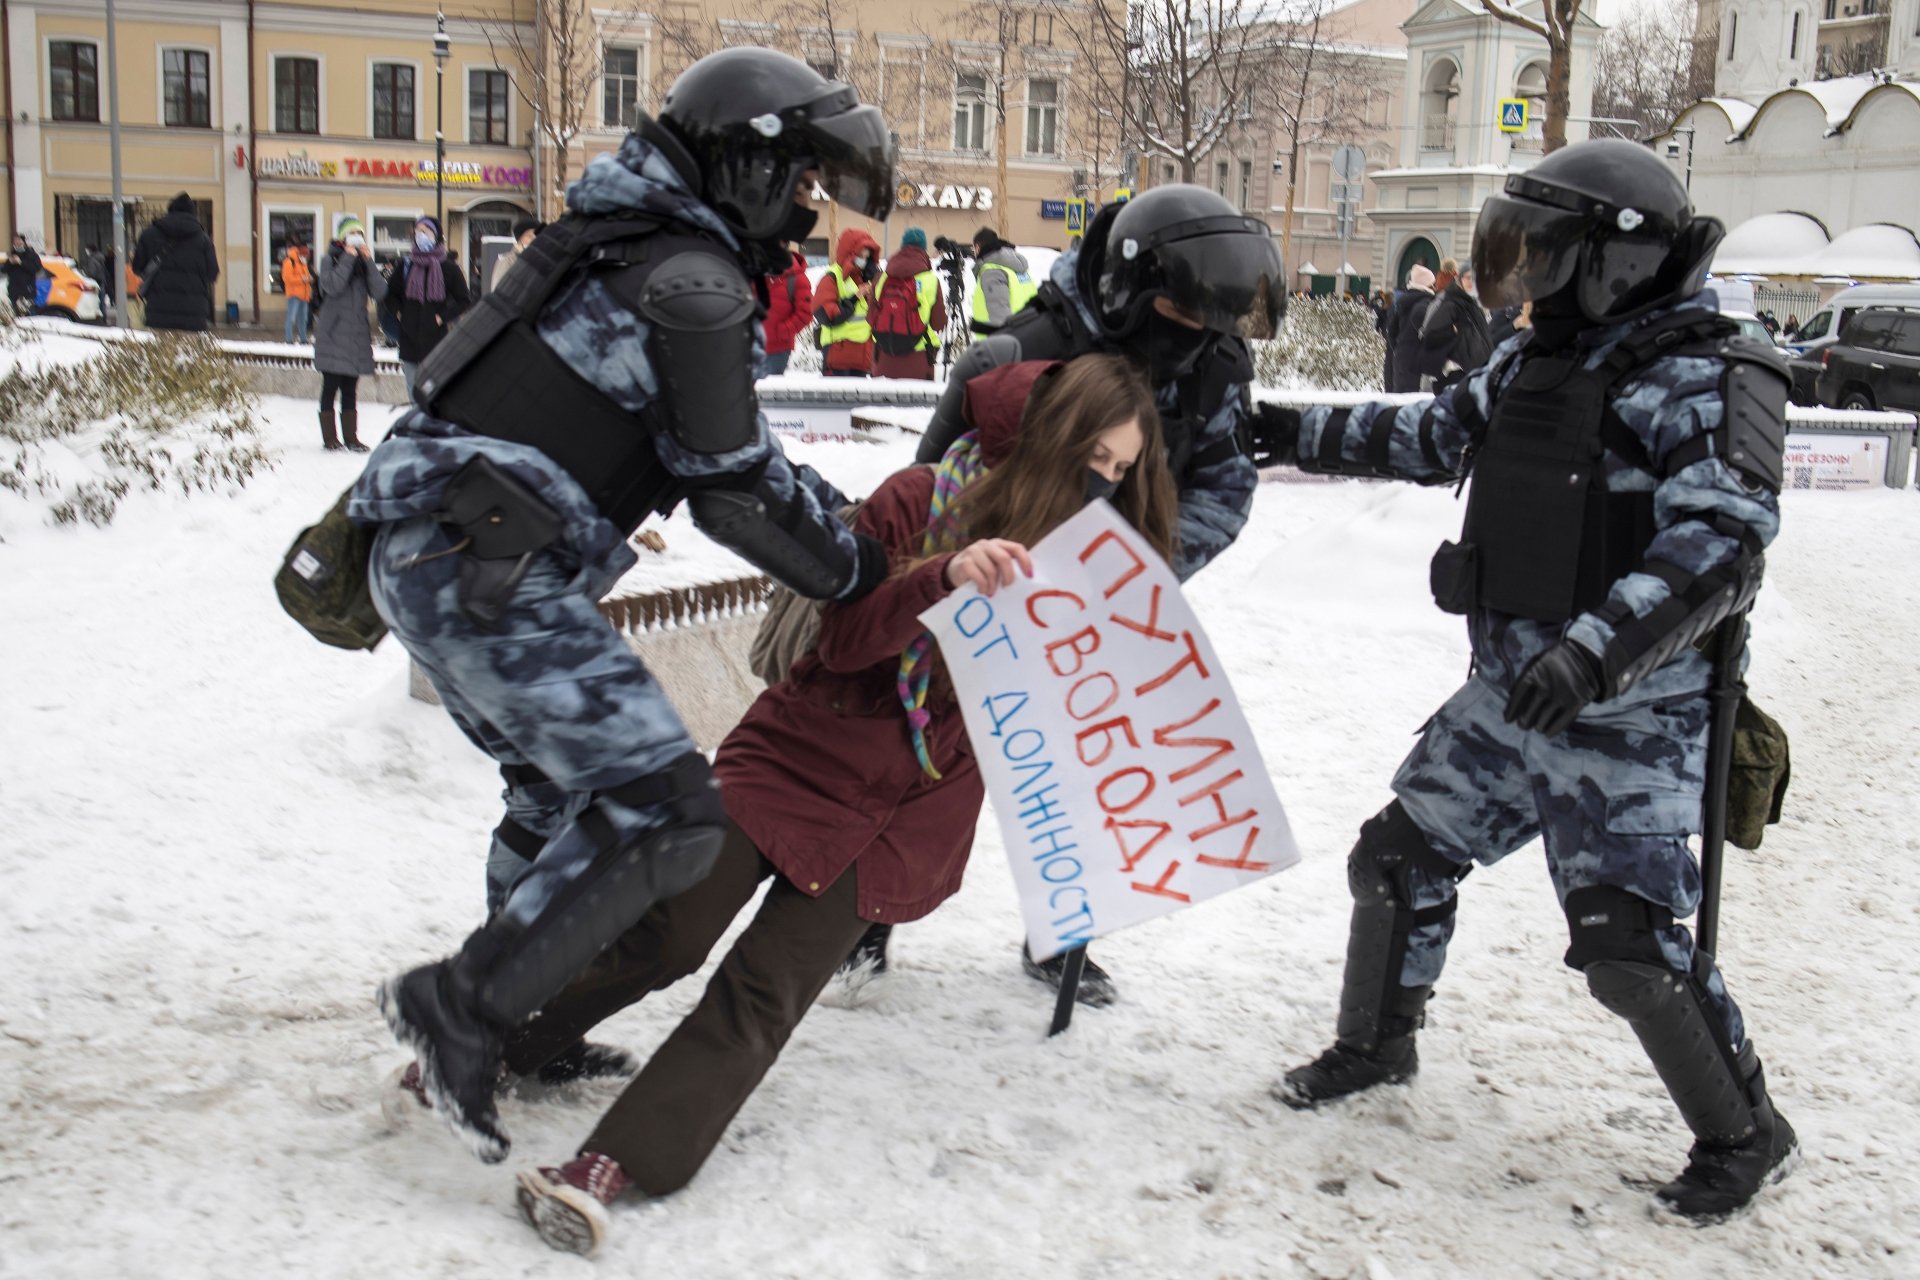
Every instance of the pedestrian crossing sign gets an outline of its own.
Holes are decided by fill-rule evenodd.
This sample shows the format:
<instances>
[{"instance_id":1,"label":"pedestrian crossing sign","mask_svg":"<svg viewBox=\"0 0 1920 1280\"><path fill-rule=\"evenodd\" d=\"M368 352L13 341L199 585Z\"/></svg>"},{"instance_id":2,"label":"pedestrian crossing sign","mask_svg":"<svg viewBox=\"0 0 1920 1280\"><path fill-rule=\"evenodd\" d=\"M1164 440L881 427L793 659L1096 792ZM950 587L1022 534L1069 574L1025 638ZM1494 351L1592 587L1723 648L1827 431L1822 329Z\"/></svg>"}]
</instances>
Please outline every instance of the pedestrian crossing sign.
<instances>
[{"instance_id":1,"label":"pedestrian crossing sign","mask_svg":"<svg viewBox=\"0 0 1920 1280\"><path fill-rule=\"evenodd\" d=\"M1504 99L1499 101L1499 130L1508 133L1520 133L1525 131L1528 125L1529 105L1527 99Z\"/></svg>"},{"instance_id":2,"label":"pedestrian crossing sign","mask_svg":"<svg viewBox=\"0 0 1920 1280\"><path fill-rule=\"evenodd\" d=\"M1065 230L1070 234L1084 233L1087 211L1087 201L1082 198L1065 201Z\"/></svg>"}]
</instances>

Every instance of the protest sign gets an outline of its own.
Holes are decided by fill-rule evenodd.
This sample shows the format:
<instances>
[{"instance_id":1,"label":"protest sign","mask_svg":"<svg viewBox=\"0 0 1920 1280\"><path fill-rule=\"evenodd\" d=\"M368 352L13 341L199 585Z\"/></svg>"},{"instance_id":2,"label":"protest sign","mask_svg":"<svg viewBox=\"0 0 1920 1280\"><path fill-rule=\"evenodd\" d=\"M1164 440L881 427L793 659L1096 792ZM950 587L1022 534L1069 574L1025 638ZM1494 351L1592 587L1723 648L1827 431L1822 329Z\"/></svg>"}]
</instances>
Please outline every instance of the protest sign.
<instances>
[{"instance_id":1,"label":"protest sign","mask_svg":"<svg viewBox=\"0 0 1920 1280\"><path fill-rule=\"evenodd\" d=\"M1109 504L1098 500L1031 548L1035 574L986 597L969 587L919 615L939 643L1005 840L1034 958L1045 959L1117 929L1145 921L1263 878L1299 860L1281 805L1230 684L1171 570Z\"/></svg>"}]
</instances>

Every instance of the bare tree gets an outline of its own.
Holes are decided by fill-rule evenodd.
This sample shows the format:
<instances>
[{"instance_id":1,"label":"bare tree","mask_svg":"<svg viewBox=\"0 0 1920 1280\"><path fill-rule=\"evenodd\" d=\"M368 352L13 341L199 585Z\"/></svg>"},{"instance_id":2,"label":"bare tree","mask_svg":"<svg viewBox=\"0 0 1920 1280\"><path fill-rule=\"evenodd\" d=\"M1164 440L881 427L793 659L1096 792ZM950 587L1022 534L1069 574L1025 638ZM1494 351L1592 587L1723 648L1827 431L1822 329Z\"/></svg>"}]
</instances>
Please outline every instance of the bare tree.
<instances>
[{"instance_id":1,"label":"bare tree","mask_svg":"<svg viewBox=\"0 0 1920 1280\"><path fill-rule=\"evenodd\" d=\"M859 13L854 0L761 0L752 10L756 21L766 29L760 42L802 59L829 79L844 81L860 92L863 100L870 100L870 92L878 80L877 43L858 27Z\"/></svg>"},{"instance_id":2,"label":"bare tree","mask_svg":"<svg viewBox=\"0 0 1920 1280\"><path fill-rule=\"evenodd\" d=\"M579 0L531 0L535 24L530 28L510 10L482 14L479 24L496 64L509 65L503 51L526 72L509 78L536 122L536 146L544 144L554 159L547 172L549 190L535 193L536 215L545 218L550 208L563 207L573 145L589 121L595 91L600 82L602 40L627 29L633 20L631 11L605 25L596 20L590 7Z\"/></svg>"},{"instance_id":3,"label":"bare tree","mask_svg":"<svg viewBox=\"0 0 1920 1280\"><path fill-rule=\"evenodd\" d=\"M1388 75L1380 60L1341 48L1335 0L1309 0L1292 11L1292 21L1265 27L1262 41L1250 52L1262 64L1253 88L1258 114L1272 126L1275 155L1284 147L1286 158L1282 257L1290 262L1302 150L1350 141L1372 131L1367 112L1373 95L1388 91Z\"/></svg>"},{"instance_id":4,"label":"bare tree","mask_svg":"<svg viewBox=\"0 0 1920 1280\"><path fill-rule=\"evenodd\" d=\"M701 6L689 0L654 0L650 7L652 14L652 49L656 56L656 70L649 78L646 109L656 113L675 80L691 65L720 47L718 27Z\"/></svg>"},{"instance_id":5,"label":"bare tree","mask_svg":"<svg viewBox=\"0 0 1920 1280\"><path fill-rule=\"evenodd\" d=\"M1594 115L1635 121L1640 137L1650 137L1665 131L1682 111L1711 93L1712 61L1703 66L1694 55L1698 42L1708 37L1696 29L1694 0L1648 0L1623 12L1600 42L1594 70Z\"/></svg>"},{"instance_id":6,"label":"bare tree","mask_svg":"<svg viewBox=\"0 0 1920 1280\"><path fill-rule=\"evenodd\" d=\"M1262 26L1262 7L1258 0L1136 0L1130 5L1095 2L1089 21L1073 21L1070 36L1081 59L1092 65L1119 68L1119 74L1107 76L1103 109L1120 123L1128 144L1178 165L1182 181L1192 182L1198 163L1226 137L1263 71L1260 59L1248 56Z\"/></svg>"},{"instance_id":7,"label":"bare tree","mask_svg":"<svg viewBox=\"0 0 1920 1280\"><path fill-rule=\"evenodd\" d=\"M1507 0L1479 0L1485 11L1498 20L1530 32L1544 39L1549 49L1542 139L1544 152L1551 153L1566 144L1566 127L1570 106L1571 51L1574 33L1582 10L1582 0L1544 0L1539 20L1521 13Z\"/></svg>"},{"instance_id":8,"label":"bare tree","mask_svg":"<svg viewBox=\"0 0 1920 1280\"><path fill-rule=\"evenodd\" d=\"M956 107L953 146L956 150L991 150L994 159L997 191L1006 192L1010 136L1009 107L1027 69L1021 46L1030 33L1036 10L1011 0L978 0L958 15L942 14L939 29L922 28L921 33L929 42L931 67L946 84L953 86ZM1008 206L1003 193L993 209L996 232L1004 237L1009 233ZM950 38L952 30L966 31L968 38L961 42ZM992 131L991 141L979 135L982 122Z\"/></svg>"}]
</instances>

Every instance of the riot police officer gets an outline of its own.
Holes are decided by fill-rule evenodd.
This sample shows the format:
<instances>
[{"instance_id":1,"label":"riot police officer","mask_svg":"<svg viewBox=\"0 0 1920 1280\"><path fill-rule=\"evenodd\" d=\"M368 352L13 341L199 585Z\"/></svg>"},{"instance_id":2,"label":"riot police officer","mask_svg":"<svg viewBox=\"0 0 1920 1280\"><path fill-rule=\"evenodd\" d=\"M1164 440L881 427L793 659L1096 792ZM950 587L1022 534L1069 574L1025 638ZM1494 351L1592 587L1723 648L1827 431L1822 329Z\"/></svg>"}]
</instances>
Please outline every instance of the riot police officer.
<instances>
[{"instance_id":1,"label":"riot police officer","mask_svg":"<svg viewBox=\"0 0 1920 1280\"><path fill-rule=\"evenodd\" d=\"M1463 537L1436 555L1431 576L1441 608L1468 616L1475 665L1471 680L1438 711L1392 782L1397 799L1363 826L1348 863L1354 904L1335 1044L1315 1061L1289 1072L1275 1094L1300 1109L1415 1075L1415 1035L1446 955L1460 879L1540 836L1572 938L1565 963L1584 973L1592 995L1631 1026L1696 1139L1686 1169L1656 1193L1660 1206L1700 1222L1722 1219L1788 1170L1796 1137L1769 1100L1758 1056L1716 965L1679 921L1695 911L1702 883L1686 837L1700 830L1708 739L1710 662L1695 644L1746 606L1758 588L1763 549L1777 533L1787 374L1773 348L1743 341L1702 286L1722 225L1693 213L1683 185L1643 146L1598 140L1565 148L1508 181L1480 212L1472 253L1482 299L1495 308L1531 299L1533 326L1446 394L1410 405L1262 412L1259 450L1310 469L1445 483L1470 478Z\"/></svg>"},{"instance_id":2,"label":"riot police officer","mask_svg":"<svg viewBox=\"0 0 1920 1280\"><path fill-rule=\"evenodd\" d=\"M1171 467L1178 488L1180 549L1173 568L1184 581L1232 544L1245 523L1259 476L1238 443L1254 374L1249 339L1273 338L1283 322L1286 300L1283 266L1267 225L1238 211L1220 195L1195 185L1176 184L1151 189L1125 203L1107 206L1092 221L1079 248L1061 255L1033 302L991 336L975 340L955 362L947 385L917 452L917 462L936 463L964 431L967 384L977 373L1025 360L1069 360L1095 351L1124 353L1146 371L1156 392ZM849 965L884 969L891 926L874 925L849 959ZM1104 1006L1114 997L1111 978L1088 958L1077 995L1081 1003ZM1027 973L1058 988L1065 957L1040 963L1022 952Z\"/></svg>"},{"instance_id":3,"label":"riot police officer","mask_svg":"<svg viewBox=\"0 0 1920 1280\"><path fill-rule=\"evenodd\" d=\"M853 599L885 576L886 554L827 515L846 499L807 468L791 465L771 438L751 381L762 343L755 287L811 229L816 181L846 208L880 217L893 196L893 149L880 112L791 57L744 47L705 57L675 82L658 120L643 120L615 154L596 158L568 194L569 213L534 240L491 293L420 366L413 410L372 455L349 508L356 521L378 526L371 579L378 608L470 738L499 762L508 790L489 865L498 912L449 959L412 970L383 985L380 1003L397 1038L417 1051L425 1094L483 1160L500 1160L508 1149L493 1106L503 1032L529 1016L656 901L696 883L716 857L725 821L710 770L652 677L596 611L595 602L635 560L625 540L647 515L685 501L703 531L807 597Z\"/></svg>"}]
</instances>

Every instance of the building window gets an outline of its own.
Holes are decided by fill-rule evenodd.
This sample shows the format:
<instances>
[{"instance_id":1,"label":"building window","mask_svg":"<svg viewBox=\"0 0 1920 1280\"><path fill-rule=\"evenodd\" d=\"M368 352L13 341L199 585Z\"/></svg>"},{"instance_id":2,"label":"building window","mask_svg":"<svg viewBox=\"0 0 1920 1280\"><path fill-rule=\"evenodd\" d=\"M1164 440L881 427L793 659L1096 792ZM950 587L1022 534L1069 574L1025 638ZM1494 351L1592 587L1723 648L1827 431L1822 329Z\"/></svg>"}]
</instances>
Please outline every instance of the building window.
<instances>
[{"instance_id":1,"label":"building window","mask_svg":"<svg viewBox=\"0 0 1920 1280\"><path fill-rule=\"evenodd\" d=\"M1253 166L1251 160L1240 160L1239 165L1239 207L1244 210L1250 210L1252 206L1252 174Z\"/></svg>"},{"instance_id":2,"label":"building window","mask_svg":"<svg viewBox=\"0 0 1920 1280\"><path fill-rule=\"evenodd\" d=\"M1216 180L1215 191L1224 198L1228 193L1229 170L1229 163L1223 160L1216 163Z\"/></svg>"},{"instance_id":3,"label":"building window","mask_svg":"<svg viewBox=\"0 0 1920 1280\"><path fill-rule=\"evenodd\" d=\"M1035 11L1030 16L1029 44L1051 46L1054 42L1054 15Z\"/></svg>"},{"instance_id":4,"label":"building window","mask_svg":"<svg viewBox=\"0 0 1920 1280\"><path fill-rule=\"evenodd\" d=\"M1427 75L1422 104L1422 128L1420 146L1421 151L1451 151L1454 143L1454 115L1460 90L1458 67L1449 60L1435 65Z\"/></svg>"},{"instance_id":5,"label":"building window","mask_svg":"<svg viewBox=\"0 0 1920 1280\"><path fill-rule=\"evenodd\" d=\"M90 42L68 41L52 41L49 48L52 119L64 121L99 122L97 46Z\"/></svg>"},{"instance_id":6,"label":"building window","mask_svg":"<svg viewBox=\"0 0 1920 1280\"><path fill-rule=\"evenodd\" d=\"M280 57L274 60L275 88L275 131L281 133L319 134L320 130L319 115L319 86L318 61L312 58Z\"/></svg>"},{"instance_id":7,"label":"building window","mask_svg":"<svg viewBox=\"0 0 1920 1280\"><path fill-rule=\"evenodd\" d=\"M1737 38L1738 13L1729 14L1729 37L1727 53L1727 60L1730 64L1734 60Z\"/></svg>"},{"instance_id":8,"label":"building window","mask_svg":"<svg viewBox=\"0 0 1920 1280\"><path fill-rule=\"evenodd\" d=\"M1026 153L1030 155L1053 156L1057 154L1059 81L1051 79L1028 79L1027 85L1026 128Z\"/></svg>"},{"instance_id":9,"label":"building window","mask_svg":"<svg viewBox=\"0 0 1920 1280\"><path fill-rule=\"evenodd\" d=\"M326 246L316 237L316 219L312 211L283 211L269 209L267 215L270 251L268 269L269 292L283 295L284 289L281 274L283 261L291 238L297 234L308 248L310 266L316 262Z\"/></svg>"},{"instance_id":10,"label":"building window","mask_svg":"<svg viewBox=\"0 0 1920 1280\"><path fill-rule=\"evenodd\" d=\"M602 81L603 90L602 121L603 126L630 129L637 123L640 95L639 50L635 48L609 48L604 51Z\"/></svg>"},{"instance_id":11,"label":"building window","mask_svg":"<svg viewBox=\"0 0 1920 1280\"><path fill-rule=\"evenodd\" d=\"M836 58L831 53L823 56L810 56L805 60L807 66L824 79L831 81L836 81L840 79L838 63Z\"/></svg>"},{"instance_id":12,"label":"building window","mask_svg":"<svg viewBox=\"0 0 1920 1280\"><path fill-rule=\"evenodd\" d=\"M986 137L987 86L985 74L961 72L956 77L953 147L957 151L983 151L987 150Z\"/></svg>"},{"instance_id":13,"label":"building window","mask_svg":"<svg viewBox=\"0 0 1920 1280\"><path fill-rule=\"evenodd\" d=\"M210 55L204 51L180 49L163 50L163 80L164 122L167 126L211 128L210 97Z\"/></svg>"},{"instance_id":14,"label":"building window","mask_svg":"<svg viewBox=\"0 0 1920 1280\"><path fill-rule=\"evenodd\" d=\"M377 263L383 264L396 261L412 252L414 228L421 214L372 215L370 244Z\"/></svg>"},{"instance_id":15,"label":"building window","mask_svg":"<svg viewBox=\"0 0 1920 1280\"><path fill-rule=\"evenodd\" d=\"M1825 0L1824 13L1824 20L1831 21L1837 17L1837 0Z\"/></svg>"},{"instance_id":16,"label":"building window","mask_svg":"<svg viewBox=\"0 0 1920 1280\"><path fill-rule=\"evenodd\" d=\"M1800 13L1796 11L1792 16L1790 32L1790 40L1789 59L1797 59L1802 17Z\"/></svg>"},{"instance_id":17,"label":"building window","mask_svg":"<svg viewBox=\"0 0 1920 1280\"><path fill-rule=\"evenodd\" d=\"M1513 96L1527 102L1527 125L1523 132L1510 136L1512 149L1529 152L1538 152L1544 149L1544 123L1546 99L1546 65L1541 63L1531 63L1523 68L1516 82Z\"/></svg>"},{"instance_id":18,"label":"building window","mask_svg":"<svg viewBox=\"0 0 1920 1280\"><path fill-rule=\"evenodd\" d=\"M469 70L469 142L505 145L509 142L509 84L507 72L499 70Z\"/></svg>"},{"instance_id":19,"label":"building window","mask_svg":"<svg viewBox=\"0 0 1920 1280\"><path fill-rule=\"evenodd\" d=\"M373 138L390 140L412 140L416 138L415 117L415 70L411 65L394 63L375 63L373 67Z\"/></svg>"}]
</instances>

